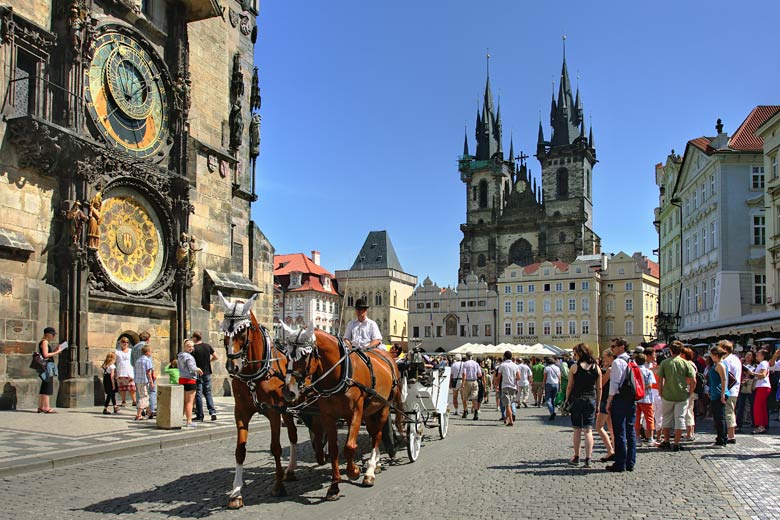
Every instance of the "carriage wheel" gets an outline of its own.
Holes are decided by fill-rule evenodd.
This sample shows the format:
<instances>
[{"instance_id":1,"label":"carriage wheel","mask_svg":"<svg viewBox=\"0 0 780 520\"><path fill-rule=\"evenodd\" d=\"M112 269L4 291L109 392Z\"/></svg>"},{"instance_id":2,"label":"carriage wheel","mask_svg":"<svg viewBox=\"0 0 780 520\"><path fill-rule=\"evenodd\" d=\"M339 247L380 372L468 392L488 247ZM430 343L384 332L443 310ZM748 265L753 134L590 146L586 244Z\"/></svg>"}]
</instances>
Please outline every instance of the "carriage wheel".
<instances>
[{"instance_id":1,"label":"carriage wheel","mask_svg":"<svg viewBox=\"0 0 780 520\"><path fill-rule=\"evenodd\" d=\"M438 416L438 428L439 434L441 439L443 439L447 436L448 430L449 421L449 417L447 413L439 413Z\"/></svg>"},{"instance_id":2,"label":"carriage wheel","mask_svg":"<svg viewBox=\"0 0 780 520\"><path fill-rule=\"evenodd\" d=\"M424 428L423 424L416 412L413 416L415 420L412 422L407 423L407 453L411 463L415 462L418 458L420 453Z\"/></svg>"},{"instance_id":3,"label":"carriage wheel","mask_svg":"<svg viewBox=\"0 0 780 520\"><path fill-rule=\"evenodd\" d=\"M395 458L397 452L395 444L395 436L392 424L391 416L389 414L387 420L383 428L382 435L382 443L385 450L392 460Z\"/></svg>"}]
</instances>

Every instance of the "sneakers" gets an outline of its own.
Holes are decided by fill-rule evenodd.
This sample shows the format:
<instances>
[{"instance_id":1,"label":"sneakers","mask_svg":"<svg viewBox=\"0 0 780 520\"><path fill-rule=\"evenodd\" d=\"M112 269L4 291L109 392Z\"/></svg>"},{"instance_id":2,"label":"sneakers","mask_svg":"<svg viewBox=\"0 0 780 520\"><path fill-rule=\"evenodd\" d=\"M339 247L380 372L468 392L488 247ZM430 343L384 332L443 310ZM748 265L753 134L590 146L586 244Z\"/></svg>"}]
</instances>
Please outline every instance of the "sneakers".
<instances>
[{"instance_id":1,"label":"sneakers","mask_svg":"<svg viewBox=\"0 0 780 520\"><path fill-rule=\"evenodd\" d=\"M211 421L215 421L217 420L217 416L216 414L212 414L211 417Z\"/></svg>"},{"instance_id":2,"label":"sneakers","mask_svg":"<svg viewBox=\"0 0 780 520\"><path fill-rule=\"evenodd\" d=\"M527 403L524 402L522 403L524 408L528 408L528 407Z\"/></svg>"},{"instance_id":3,"label":"sneakers","mask_svg":"<svg viewBox=\"0 0 780 520\"><path fill-rule=\"evenodd\" d=\"M591 459L589 458L585 458L584 461L583 467L585 468L589 468L591 467L590 462Z\"/></svg>"},{"instance_id":4,"label":"sneakers","mask_svg":"<svg viewBox=\"0 0 780 520\"><path fill-rule=\"evenodd\" d=\"M473 414L473 420L476 421L478 420L478 413L476 410Z\"/></svg>"},{"instance_id":5,"label":"sneakers","mask_svg":"<svg viewBox=\"0 0 780 520\"><path fill-rule=\"evenodd\" d=\"M464 411L461 416L461 418L466 419L467 417L467 411Z\"/></svg>"},{"instance_id":6,"label":"sneakers","mask_svg":"<svg viewBox=\"0 0 780 520\"><path fill-rule=\"evenodd\" d=\"M658 444L658 448L662 450L671 450L672 448L672 444L668 441L663 441ZM679 449L679 445L675 445L678 446Z\"/></svg>"},{"instance_id":7,"label":"sneakers","mask_svg":"<svg viewBox=\"0 0 780 520\"><path fill-rule=\"evenodd\" d=\"M725 442L728 444L735 444L737 443L736 438L732 438L734 439L729 439Z\"/></svg>"},{"instance_id":8,"label":"sneakers","mask_svg":"<svg viewBox=\"0 0 780 520\"><path fill-rule=\"evenodd\" d=\"M568 464L574 466L578 466L580 461L580 460L579 456L576 456L569 460ZM590 459L585 459L588 460Z\"/></svg>"},{"instance_id":9,"label":"sneakers","mask_svg":"<svg viewBox=\"0 0 780 520\"><path fill-rule=\"evenodd\" d=\"M556 417L556 413L552 412L554 413L550 414L548 421L552 422L553 421L554 421Z\"/></svg>"}]
</instances>

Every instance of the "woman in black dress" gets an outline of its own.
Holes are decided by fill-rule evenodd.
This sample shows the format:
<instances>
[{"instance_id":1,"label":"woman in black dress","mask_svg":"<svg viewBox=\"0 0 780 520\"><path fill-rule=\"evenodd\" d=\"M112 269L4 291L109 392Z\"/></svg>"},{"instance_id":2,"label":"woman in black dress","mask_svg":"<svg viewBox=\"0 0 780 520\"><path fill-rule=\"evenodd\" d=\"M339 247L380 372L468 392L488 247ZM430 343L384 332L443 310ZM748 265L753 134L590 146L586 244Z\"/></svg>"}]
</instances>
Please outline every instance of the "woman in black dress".
<instances>
[{"instance_id":1,"label":"woman in black dress","mask_svg":"<svg viewBox=\"0 0 780 520\"><path fill-rule=\"evenodd\" d=\"M596 403L600 401L602 389L602 374L588 346L581 342L573 348L573 354L577 363L571 367L566 392L566 400L570 406L572 427L574 427L573 440L574 455L569 463L573 465L578 465L580 460L580 446L583 432L585 439L585 448L584 467L589 467L593 448L593 438L592 431L596 409Z\"/></svg>"},{"instance_id":2,"label":"woman in black dress","mask_svg":"<svg viewBox=\"0 0 780 520\"><path fill-rule=\"evenodd\" d=\"M44 332L43 339L39 342L38 347L40 354L47 362L47 370L41 376L42 381L39 392L38 406L37 413L57 413L50 406L50 396L53 395L54 384L54 380L56 376L56 367L54 357L61 352L62 347L50 345L56 338L56 330L52 327L45 327Z\"/></svg>"}]
</instances>

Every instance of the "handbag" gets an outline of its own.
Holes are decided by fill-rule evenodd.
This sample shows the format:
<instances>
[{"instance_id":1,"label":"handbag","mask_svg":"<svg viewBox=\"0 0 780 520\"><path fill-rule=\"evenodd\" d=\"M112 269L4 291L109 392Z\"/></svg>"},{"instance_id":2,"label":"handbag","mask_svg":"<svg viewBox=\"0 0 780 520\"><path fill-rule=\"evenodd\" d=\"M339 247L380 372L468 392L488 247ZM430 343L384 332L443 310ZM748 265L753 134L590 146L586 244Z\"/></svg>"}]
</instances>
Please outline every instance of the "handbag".
<instances>
[{"instance_id":1,"label":"handbag","mask_svg":"<svg viewBox=\"0 0 780 520\"><path fill-rule=\"evenodd\" d=\"M40 373L46 371L48 361L42 356L40 352L36 351L32 353L32 358L31 362L29 366L30 368L35 370Z\"/></svg>"}]
</instances>

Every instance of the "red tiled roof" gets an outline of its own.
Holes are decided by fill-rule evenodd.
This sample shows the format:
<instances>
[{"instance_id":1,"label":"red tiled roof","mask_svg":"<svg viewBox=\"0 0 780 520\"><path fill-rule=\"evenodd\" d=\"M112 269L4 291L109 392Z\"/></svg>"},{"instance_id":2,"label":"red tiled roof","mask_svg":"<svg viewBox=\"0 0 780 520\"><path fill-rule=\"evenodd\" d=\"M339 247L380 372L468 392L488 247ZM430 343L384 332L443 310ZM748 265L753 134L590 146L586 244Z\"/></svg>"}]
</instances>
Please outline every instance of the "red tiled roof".
<instances>
[{"instance_id":1,"label":"red tiled roof","mask_svg":"<svg viewBox=\"0 0 780 520\"><path fill-rule=\"evenodd\" d=\"M288 292L294 292L313 291L320 292L331 295L338 295L338 293L334 290L333 285L330 286L330 290L325 290L320 281L318 277L308 277L308 279L301 283L301 287L289 290Z\"/></svg>"},{"instance_id":2,"label":"red tiled roof","mask_svg":"<svg viewBox=\"0 0 780 520\"><path fill-rule=\"evenodd\" d=\"M651 277L652 276L656 278L660 278L660 270L659 265L658 263L648 259L647 262L647 266L649 269Z\"/></svg>"},{"instance_id":3,"label":"red tiled roof","mask_svg":"<svg viewBox=\"0 0 780 520\"><path fill-rule=\"evenodd\" d=\"M702 136L689 141L689 145L690 144L698 148L703 152L710 155L716 150L710 147L710 143L716 138L710 137Z\"/></svg>"},{"instance_id":4,"label":"red tiled roof","mask_svg":"<svg viewBox=\"0 0 780 520\"><path fill-rule=\"evenodd\" d=\"M774 105L760 105L755 107L732 136L729 141L729 146L732 150L751 152L763 152L763 139L754 134L757 129L770 118L780 111L780 106Z\"/></svg>"},{"instance_id":5,"label":"red tiled roof","mask_svg":"<svg viewBox=\"0 0 780 520\"><path fill-rule=\"evenodd\" d=\"M538 262L534 263L528 265L523 268L524 274L532 274L537 272L542 263ZM570 265L568 263L556 260L551 262L557 269L561 271L566 271Z\"/></svg>"},{"instance_id":6,"label":"red tiled roof","mask_svg":"<svg viewBox=\"0 0 780 520\"><path fill-rule=\"evenodd\" d=\"M295 253L297 254L274 255L274 276L280 276L289 274L293 272L309 273L319 275L326 275L333 278L332 274L322 267L315 264L309 257L302 253Z\"/></svg>"}]
</instances>

